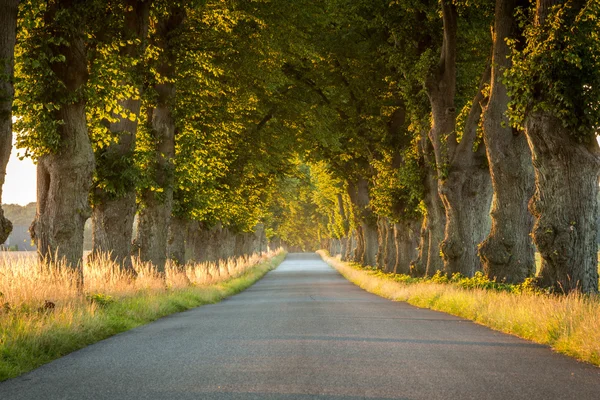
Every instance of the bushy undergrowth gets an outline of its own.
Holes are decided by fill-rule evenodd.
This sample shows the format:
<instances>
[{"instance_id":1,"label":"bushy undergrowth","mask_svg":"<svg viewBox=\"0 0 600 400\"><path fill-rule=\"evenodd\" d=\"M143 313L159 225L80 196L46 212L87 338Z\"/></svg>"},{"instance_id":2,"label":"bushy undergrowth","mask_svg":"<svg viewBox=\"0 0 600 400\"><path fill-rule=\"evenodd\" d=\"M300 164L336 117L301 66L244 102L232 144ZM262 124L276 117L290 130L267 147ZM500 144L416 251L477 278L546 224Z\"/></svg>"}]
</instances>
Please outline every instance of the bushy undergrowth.
<instances>
[{"instance_id":1,"label":"bushy undergrowth","mask_svg":"<svg viewBox=\"0 0 600 400\"><path fill-rule=\"evenodd\" d=\"M135 265L138 274L137 279L124 273L113 263L106 258L86 264L84 270L85 286L83 295L77 292L72 273L67 269L38 265L34 259L6 260L0 264L0 381L19 375L71 352L120 332L131 329L170 314L206 304L217 302L247 288L280 263L286 255L282 250L214 263L191 264L182 269L170 264L164 277L149 265L139 263Z\"/></svg>"},{"instance_id":2,"label":"bushy undergrowth","mask_svg":"<svg viewBox=\"0 0 600 400\"><path fill-rule=\"evenodd\" d=\"M565 295L548 293L538 289L529 281L521 285L509 285L490 281L482 275L466 278L458 275L448 278L440 274L427 279L410 277L405 275L393 275L343 262L320 251L321 257L351 282L370 292L395 301L404 301L419 307L432 309L463 317L497 330L550 346L556 351L600 366L600 298L596 296L583 295L576 293Z\"/></svg>"}]
</instances>

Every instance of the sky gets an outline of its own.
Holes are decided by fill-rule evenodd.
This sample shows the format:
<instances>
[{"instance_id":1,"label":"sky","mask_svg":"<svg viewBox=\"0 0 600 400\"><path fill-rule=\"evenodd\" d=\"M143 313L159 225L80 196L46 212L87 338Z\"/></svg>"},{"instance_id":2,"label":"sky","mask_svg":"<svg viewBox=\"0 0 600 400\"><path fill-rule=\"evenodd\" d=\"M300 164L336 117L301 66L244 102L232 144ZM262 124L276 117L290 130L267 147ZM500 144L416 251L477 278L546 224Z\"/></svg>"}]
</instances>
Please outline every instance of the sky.
<instances>
[{"instance_id":1,"label":"sky","mask_svg":"<svg viewBox=\"0 0 600 400\"><path fill-rule=\"evenodd\" d=\"M7 204L14 204L25 205L36 200L36 168L31 159L25 159L22 161L17 157L19 152L14 146L14 141L10 159L8 164L5 183L3 188L2 203Z\"/></svg>"}]
</instances>

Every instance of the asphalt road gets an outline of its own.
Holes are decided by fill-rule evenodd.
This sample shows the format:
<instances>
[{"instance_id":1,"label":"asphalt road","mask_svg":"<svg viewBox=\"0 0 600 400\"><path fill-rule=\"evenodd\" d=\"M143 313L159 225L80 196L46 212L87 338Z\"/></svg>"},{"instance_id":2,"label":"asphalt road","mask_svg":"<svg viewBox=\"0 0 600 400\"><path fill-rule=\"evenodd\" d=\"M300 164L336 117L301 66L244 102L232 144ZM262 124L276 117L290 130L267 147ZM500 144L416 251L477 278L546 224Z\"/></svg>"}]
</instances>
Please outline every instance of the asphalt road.
<instances>
[{"instance_id":1,"label":"asphalt road","mask_svg":"<svg viewBox=\"0 0 600 400\"><path fill-rule=\"evenodd\" d=\"M168 317L103 341L55 361L19 378L0 383L0 399L75 399L283 399L528 399L600 399L600 369L554 353L548 348L496 332L459 318L386 300L365 292L347 281L313 254L291 254L281 266L245 292L221 302Z\"/></svg>"}]
</instances>

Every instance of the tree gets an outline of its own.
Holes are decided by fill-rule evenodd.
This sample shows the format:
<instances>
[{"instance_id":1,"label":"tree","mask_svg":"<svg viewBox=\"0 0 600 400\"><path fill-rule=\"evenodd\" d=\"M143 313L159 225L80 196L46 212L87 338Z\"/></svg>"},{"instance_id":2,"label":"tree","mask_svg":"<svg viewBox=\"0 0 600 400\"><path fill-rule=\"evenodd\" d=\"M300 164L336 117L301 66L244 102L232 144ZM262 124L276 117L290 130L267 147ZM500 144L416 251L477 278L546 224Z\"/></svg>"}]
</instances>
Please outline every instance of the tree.
<instances>
[{"instance_id":1,"label":"tree","mask_svg":"<svg viewBox=\"0 0 600 400\"><path fill-rule=\"evenodd\" d=\"M167 255L167 244L168 228L173 205L174 175L173 160L175 153L176 122L173 116L173 107L176 85L176 66L178 54L176 44L186 16L186 9L176 2L168 5L159 14L151 44L158 53L153 88L153 98L147 110L147 135L146 140L147 172L150 176L151 186L142 188L140 194L142 206L139 212L139 220L137 236L135 240L135 248L141 260L145 262L150 262L160 271L164 271Z\"/></svg>"},{"instance_id":2,"label":"tree","mask_svg":"<svg viewBox=\"0 0 600 400\"><path fill-rule=\"evenodd\" d=\"M387 41L381 44L380 50L389 60L389 71L386 80L394 90L390 90L405 106L408 129L419 156L420 182L409 185L413 189L418 188L421 198L418 207L423 216L417 257L411 262L411 273L419 275L424 274L431 275L443 268L443 261L440 255L440 245L444 237L445 217L444 207L438 191L438 174L432 144L428 137L428 133L431 127L431 106L424 83L437 62L433 51L442 43L437 1L428 1L417 0L391 3L381 11L378 20L382 22L387 32ZM415 31L414 27L419 25L420 29Z\"/></svg>"},{"instance_id":3,"label":"tree","mask_svg":"<svg viewBox=\"0 0 600 400\"><path fill-rule=\"evenodd\" d=\"M431 104L432 116L432 127L429 135L433 148L438 176L438 189L445 208L446 218L445 235L441 246L445 273L452 274L458 272L466 276L472 276L480 267L480 261L477 255L477 246L487 235L490 227L489 212L492 190L485 150L485 144L478 140L478 128L484 100L483 90L489 79L489 68L484 72L474 98L464 106L461 118L457 118L457 57L459 49L459 13L456 5L450 0L442 0L443 38L440 58L425 83ZM467 70L472 80L474 71Z\"/></svg>"},{"instance_id":4,"label":"tree","mask_svg":"<svg viewBox=\"0 0 600 400\"><path fill-rule=\"evenodd\" d=\"M494 194L491 211L492 225L490 234L481 245L479 252L486 275L492 279L514 283L519 283L535 273L534 247L530 237L534 219L528 210L528 203L533 194L534 178L531 155L524 132L512 127L508 118L508 105L511 99L503 82L505 73L511 66L509 40L513 43L518 40L521 48L523 39L520 35L516 15L518 9L527 5L527 1L511 0L496 0L490 95L484 111L483 130Z\"/></svg>"},{"instance_id":5,"label":"tree","mask_svg":"<svg viewBox=\"0 0 600 400\"><path fill-rule=\"evenodd\" d=\"M1 65L0 76L0 243L4 243L12 231L12 223L4 216L4 212L2 208L2 190L5 178L7 165L9 160L12 147L12 109L14 93L13 81L14 77L14 54L16 39L17 20L19 0L2 0L0 3L0 61Z\"/></svg>"},{"instance_id":6,"label":"tree","mask_svg":"<svg viewBox=\"0 0 600 400\"><path fill-rule=\"evenodd\" d=\"M85 2L62 0L47 2L33 0L24 4L23 25L20 30L17 96L19 144L27 149L27 154L36 158L38 166L38 193L36 218L31 228L32 237L36 240L40 257L55 262L63 261L79 273L79 285L83 278L80 266L82 261L84 223L90 215L88 196L95 164L86 117L86 106L89 96L94 94L88 91L89 70L88 49L97 39L96 33L105 17L105 3L101 1Z\"/></svg>"},{"instance_id":7,"label":"tree","mask_svg":"<svg viewBox=\"0 0 600 400\"><path fill-rule=\"evenodd\" d=\"M93 255L109 254L111 258L119 263L130 273L134 272L131 261L131 248L133 225L136 209L136 184L139 179L134 157L137 130L140 114L144 60L152 0L125 0L116 13L124 15L111 40L111 45L115 42L119 42L119 52L109 55L116 59L116 65L109 66L107 60L100 58L99 68L114 68L122 72L122 76L115 79L113 75L102 86L118 85L112 90L117 92L117 96L105 96L101 101L102 111L110 110L108 118L103 120L106 131L102 136L109 144L98 146L95 151L96 171L93 192L93 210L92 214L93 228Z\"/></svg>"},{"instance_id":8,"label":"tree","mask_svg":"<svg viewBox=\"0 0 600 400\"><path fill-rule=\"evenodd\" d=\"M508 71L507 82L512 100L509 107L513 127L524 129L531 149L535 174L535 192L530 204L530 209L536 220L533 230L533 239L542 257L542 266L539 274L541 284L566 292L578 290L588 293L598 291L597 251L598 195L598 178L600 170L600 148L596 139L600 122L600 3L596 0L583 1L539 0L531 13L523 15L527 20L524 33L526 44L522 50L514 45L512 57L513 67Z\"/></svg>"}]
</instances>

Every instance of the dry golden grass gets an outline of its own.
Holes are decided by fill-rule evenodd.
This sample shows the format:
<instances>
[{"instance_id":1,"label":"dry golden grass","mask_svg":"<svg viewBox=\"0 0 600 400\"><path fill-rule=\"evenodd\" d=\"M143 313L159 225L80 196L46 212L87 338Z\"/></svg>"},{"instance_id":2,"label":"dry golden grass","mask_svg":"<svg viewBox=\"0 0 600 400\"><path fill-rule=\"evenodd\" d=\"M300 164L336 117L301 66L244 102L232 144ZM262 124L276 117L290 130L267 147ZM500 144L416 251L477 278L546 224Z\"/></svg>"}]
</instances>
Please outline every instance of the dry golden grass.
<instances>
[{"instance_id":1,"label":"dry golden grass","mask_svg":"<svg viewBox=\"0 0 600 400\"><path fill-rule=\"evenodd\" d=\"M219 262L191 263L181 268L171 263L167 263L165 277L161 276L152 265L134 260L134 268L138 274L136 278L120 270L119 266L106 257L101 257L92 261L85 262L83 266L85 294L95 294L99 293L117 298L130 296L142 290L160 291L168 289L184 288L188 286L203 286L218 283L240 275L249 269L281 252L279 251L223 260ZM14 309L42 306L47 300L61 306L72 306L76 303L85 302L85 298L78 294L73 272L63 266L51 266L41 263L31 257L13 257L0 260L0 301Z\"/></svg>"},{"instance_id":2,"label":"dry golden grass","mask_svg":"<svg viewBox=\"0 0 600 400\"><path fill-rule=\"evenodd\" d=\"M479 289L464 289L452 284L420 283L402 283L381 275L377 276L371 271L355 267L320 252L325 261L335 268L347 279L367 291L395 301L404 301L416 306L445 312L468 319L497 330L550 346L557 351L600 366L600 298L596 296L586 296L578 294L556 295L525 293L516 293Z\"/></svg>"}]
</instances>

